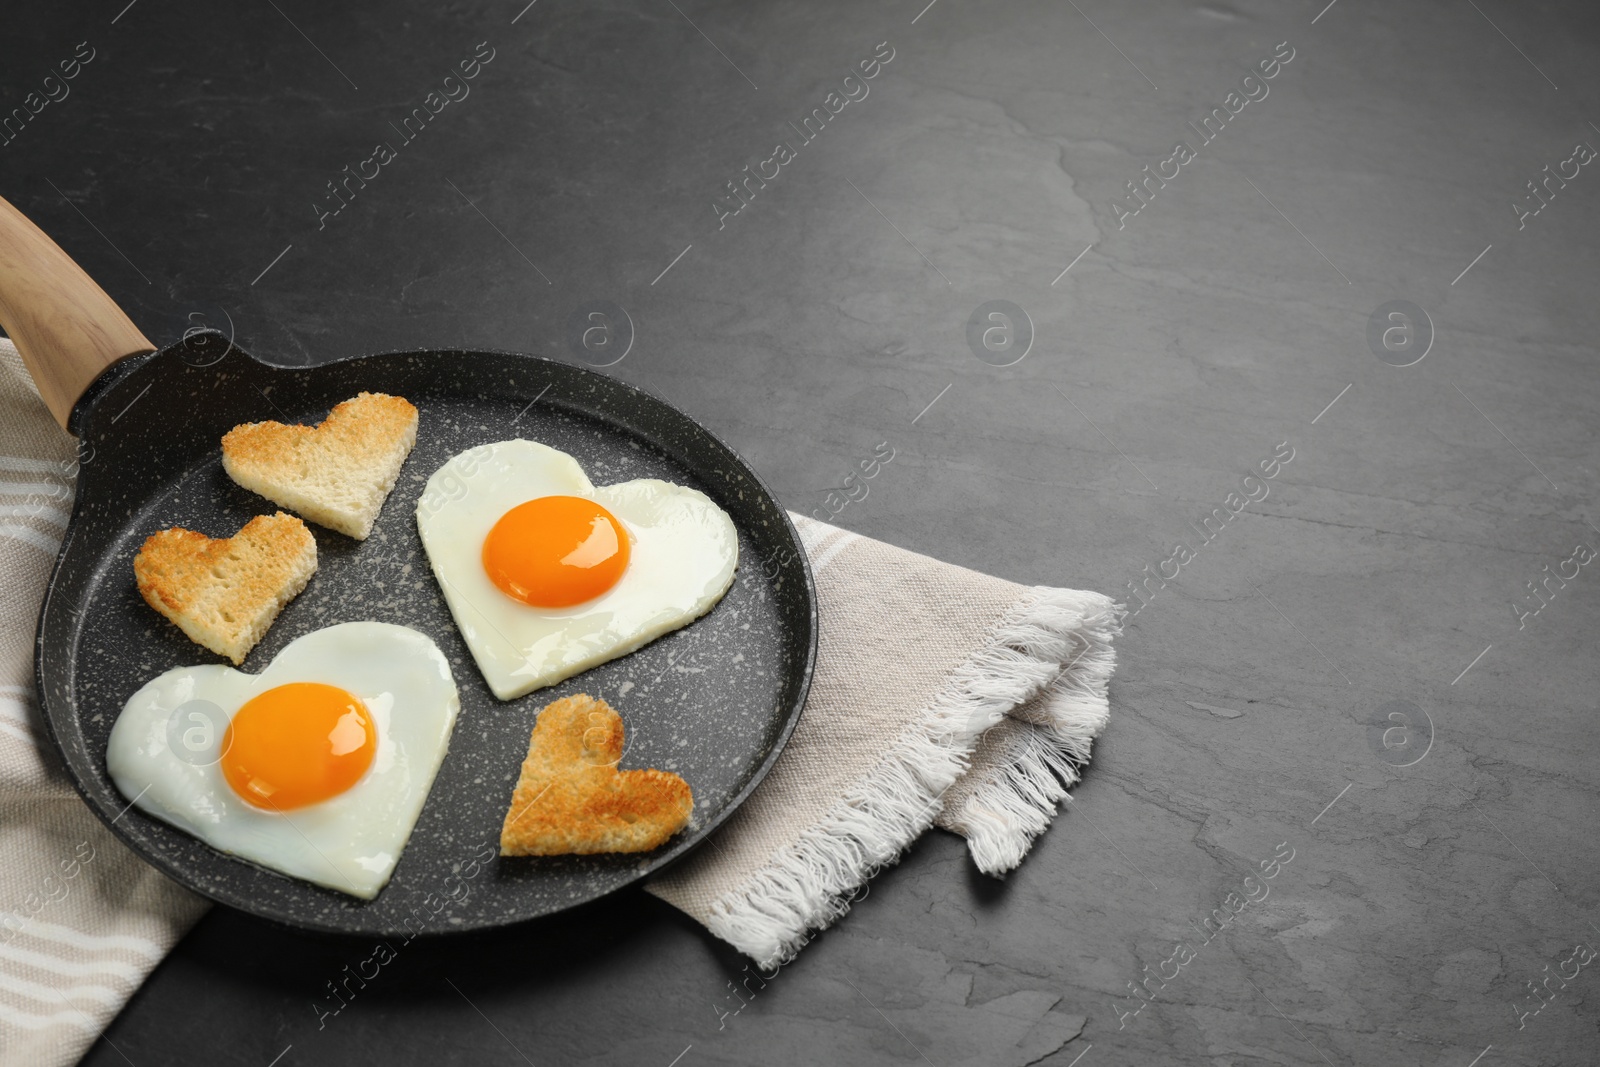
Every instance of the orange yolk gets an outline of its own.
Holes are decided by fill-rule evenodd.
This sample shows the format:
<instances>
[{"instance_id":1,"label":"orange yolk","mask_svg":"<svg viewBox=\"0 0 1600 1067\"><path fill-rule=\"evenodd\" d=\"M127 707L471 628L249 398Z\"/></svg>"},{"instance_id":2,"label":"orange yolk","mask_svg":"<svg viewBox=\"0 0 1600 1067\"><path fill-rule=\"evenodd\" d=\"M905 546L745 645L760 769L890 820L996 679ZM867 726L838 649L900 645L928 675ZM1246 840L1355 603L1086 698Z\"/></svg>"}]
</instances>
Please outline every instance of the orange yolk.
<instances>
[{"instance_id":1,"label":"orange yolk","mask_svg":"<svg viewBox=\"0 0 1600 1067\"><path fill-rule=\"evenodd\" d=\"M336 797L356 783L371 765L377 741L373 721L362 700L341 688L319 683L290 683L265 691L244 704L234 716L223 737L221 767L229 786L245 801L258 808L283 812Z\"/></svg>"},{"instance_id":2,"label":"orange yolk","mask_svg":"<svg viewBox=\"0 0 1600 1067\"><path fill-rule=\"evenodd\" d=\"M610 590L621 577L629 562L630 548L627 531L609 511L591 499L569 496L546 496L513 507L499 519L483 542L482 561L489 579L507 595L532 607L563 608L591 600Z\"/></svg>"}]
</instances>

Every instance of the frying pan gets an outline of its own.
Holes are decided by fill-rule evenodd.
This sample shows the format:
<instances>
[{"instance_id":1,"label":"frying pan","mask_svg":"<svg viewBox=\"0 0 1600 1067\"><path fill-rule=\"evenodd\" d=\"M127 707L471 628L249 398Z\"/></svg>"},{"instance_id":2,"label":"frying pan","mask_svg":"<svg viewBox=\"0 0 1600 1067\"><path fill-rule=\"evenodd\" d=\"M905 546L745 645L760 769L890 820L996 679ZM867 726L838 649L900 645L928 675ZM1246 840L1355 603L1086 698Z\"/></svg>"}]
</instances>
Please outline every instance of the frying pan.
<instances>
[{"instance_id":1,"label":"frying pan","mask_svg":"<svg viewBox=\"0 0 1600 1067\"><path fill-rule=\"evenodd\" d=\"M36 685L45 728L89 807L135 852L185 886L231 907L302 928L382 937L490 928L565 910L635 882L687 854L736 809L767 773L793 730L807 694L816 647L816 610L810 568L786 513L748 465L709 431L662 399L595 371L535 356L493 351L428 350L355 356L311 367L283 367L257 359L211 330L157 350L96 284L13 206L0 198L0 317L57 421L79 438L81 462L76 501L41 609L36 640ZM220 437L237 423L268 420L310 424L362 389L405 396L421 411L418 441L369 539L361 543L316 526L318 571L241 667L257 673L294 637L340 622L371 618L410 626L432 638L450 660L462 702L450 748L389 885L370 903L296 880L220 852L133 807L111 784L104 761L109 730L127 699L146 681L175 666L220 661L143 603L133 580L132 557L149 534L175 524L221 538L277 506L233 484L220 467ZM740 565L732 589L708 616L634 653L518 700L499 702L483 682L432 578L413 517L426 478L451 456L474 445L521 436L574 454L597 485L654 476L701 489L730 514L739 530ZM652 854L498 858L498 833L538 709L580 690L608 698L625 718L627 748L621 766L675 770L691 784L697 802L690 826Z\"/></svg>"}]
</instances>

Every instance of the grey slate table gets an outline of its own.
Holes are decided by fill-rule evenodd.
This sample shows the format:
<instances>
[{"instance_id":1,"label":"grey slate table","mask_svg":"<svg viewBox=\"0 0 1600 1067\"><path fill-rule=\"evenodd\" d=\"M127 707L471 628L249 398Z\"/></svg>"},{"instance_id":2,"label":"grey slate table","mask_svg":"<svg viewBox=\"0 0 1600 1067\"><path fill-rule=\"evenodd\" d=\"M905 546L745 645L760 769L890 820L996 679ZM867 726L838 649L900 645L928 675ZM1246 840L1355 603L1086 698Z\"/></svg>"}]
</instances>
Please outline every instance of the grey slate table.
<instances>
[{"instance_id":1,"label":"grey slate table","mask_svg":"<svg viewBox=\"0 0 1600 1067\"><path fill-rule=\"evenodd\" d=\"M61 61L92 52L62 97L5 135L2 191L64 244L157 341L226 321L249 350L286 362L425 345L510 348L588 362L669 398L726 437L794 509L830 515L842 476L886 441L896 456L834 522L1012 580L1100 588L1138 607L1120 641L1112 723L1074 800L1010 879L978 876L955 838L932 832L795 963L735 1000L743 961L669 908L637 892L496 936L411 944L335 1016L314 1006L371 945L296 934L218 909L201 922L88 1054L91 1064L679 1064L1409 1064L1450 1067L1596 1063L1600 978L1575 946L1600 944L1595 637L1600 614L1596 389L1597 24L1592 6L1498 0L1119 3L709 3L703 0L337 5L111 1L8 10L0 36L0 105L14 107ZM444 78L477 57L470 83Z\"/></svg>"}]
</instances>

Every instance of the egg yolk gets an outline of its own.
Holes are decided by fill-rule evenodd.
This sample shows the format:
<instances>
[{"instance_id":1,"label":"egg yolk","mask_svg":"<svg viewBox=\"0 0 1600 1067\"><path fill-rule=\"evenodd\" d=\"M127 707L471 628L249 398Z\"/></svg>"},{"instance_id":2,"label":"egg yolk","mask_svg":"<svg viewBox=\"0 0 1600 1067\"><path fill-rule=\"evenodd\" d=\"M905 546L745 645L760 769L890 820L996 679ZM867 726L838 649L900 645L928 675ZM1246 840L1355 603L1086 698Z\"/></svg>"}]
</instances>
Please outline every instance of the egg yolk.
<instances>
[{"instance_id":1,"label":"egg yolk","mask_svg":"<svg viewBox=\"0 0 1600 1067\"><path fill-rule=\"evenodd\" d=\"M564 608L596 598L611 589L621 577L629 562L630 546L627 531L609 511L591 499L571 496L549 496L527 501L506 512L488 533L482 548L483 565L490 580L509 597L538 608Z\"/></svg>"},{"instance_id":2,"label":"egg yolk","mask_svg":"<svg viewBox=\"0 0 1600 1067\"><path fill-rule=\"evenodd\" d=\"M371 765L376 745L375 727L363 701L340 687L318 683L292 683L269 689L244 704L234 716L223 737L221 766L227 783L242 799L256 807L279 812L299 808L338 796L357 782Z\"/></svg>"}]
</instances>

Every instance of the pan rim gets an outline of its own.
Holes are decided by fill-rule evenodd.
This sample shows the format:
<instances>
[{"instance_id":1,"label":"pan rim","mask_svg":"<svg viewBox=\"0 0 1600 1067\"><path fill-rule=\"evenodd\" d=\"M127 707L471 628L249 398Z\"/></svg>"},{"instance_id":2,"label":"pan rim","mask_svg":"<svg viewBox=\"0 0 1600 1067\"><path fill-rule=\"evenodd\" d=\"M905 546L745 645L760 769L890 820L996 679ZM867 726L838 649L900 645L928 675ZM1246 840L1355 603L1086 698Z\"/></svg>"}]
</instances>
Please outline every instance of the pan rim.
<instances>
[{"instance_id":1,"label":"pan rim","mask_svg":"<svg viewBox=\"0 0 1600 1067\"><path fill-rule=\"evenodd\" d=\"M415 932L417 937L476 933L549 918L638 886L643 880L675 866L698 850L750 797L775 766L790 741L804 711L815 671L819 632L815 574L789 512L754 468L731 446L696 417L652 391L589 367L536 354L499 349L452 346L347 354L305 365L278 364L256 356L229 340L229 351L273 371L292 373L385 359L479 355L537 362L598 380L667 410L720 451L782 519L776 530L799 564L806 630L803 655L793 668L794 691L772 743L750 775L721 808L681 842L667 845L667 855L654 863L649 852L628 877L601 892L549 911L509 918L471 918ZM73 507L45 588L36 620L34 643L34 684L45 734L79 797L119 842L146 863L186 889L222 906L294 929L341 936L397 936L401 928L387 925L345 925L311 916L297 915L259 900L244 900L194 879L182 865L123 831L116 824L133 804L113 813L88 787L94 756L84 741L76 700L61 701L48 685L45 670L47 622L57 608L60 575L83 520L82 495L75 493ZM109 367L74 407L70 425L82 436L92 407L146 367L170 357L216 331L202 331L151 352L128 357ZM57 715L77 725L82 758L69 752L58 729ZM216 855L254 867L273 876L304 882L213 848ZM97 571L109 562L99 553L88 563ZM359 907L331 913L346 916L360 913ZM82 627L74 627L75 639L82 639Z\"/></svg>"}]
</instances>

